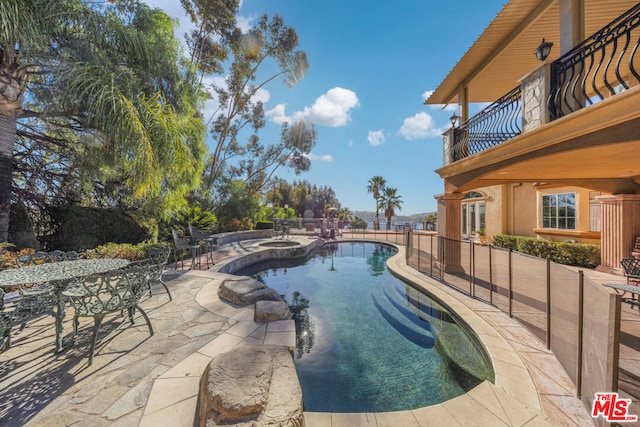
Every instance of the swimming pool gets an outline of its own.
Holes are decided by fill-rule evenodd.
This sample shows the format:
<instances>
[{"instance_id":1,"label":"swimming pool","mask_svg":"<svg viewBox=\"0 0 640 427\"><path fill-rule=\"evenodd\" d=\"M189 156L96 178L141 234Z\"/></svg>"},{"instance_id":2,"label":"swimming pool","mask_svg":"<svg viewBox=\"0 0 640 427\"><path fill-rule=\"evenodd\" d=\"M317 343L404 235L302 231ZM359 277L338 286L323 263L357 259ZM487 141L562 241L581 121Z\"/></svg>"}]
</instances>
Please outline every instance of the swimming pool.
<instances>
[{"instance_id":1,"label":"swimming pool","mask_svg":"<svg viewBox=\"0 0 640 427\"><path fill-rule=\"evenodd\" d=\"M292 309L296 322L297 345L294 360L302 388L305 411L318 412L383 412L414 409L439 403L463 394L485 379L494 380L491 365L471 334L457 324L452 313L416 289L391 275L386 268L386 260L397 251L391 246L364 242L331 243L319 248L306 259L259 263L236 272L240 275L251 275L282 294Z\"/></svg>"}]
</instances>

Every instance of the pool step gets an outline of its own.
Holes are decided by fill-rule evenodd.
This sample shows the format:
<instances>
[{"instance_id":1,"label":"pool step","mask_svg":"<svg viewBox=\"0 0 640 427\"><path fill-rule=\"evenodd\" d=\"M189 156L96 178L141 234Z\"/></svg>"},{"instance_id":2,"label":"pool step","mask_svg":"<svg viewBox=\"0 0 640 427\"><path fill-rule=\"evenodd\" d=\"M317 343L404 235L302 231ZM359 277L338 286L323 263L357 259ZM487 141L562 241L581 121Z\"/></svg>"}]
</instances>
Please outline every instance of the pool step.
<instances>
[{"instance_id":1,"label":"pool step","mask_svg":"<svg viewBox=\"0 0 640 427\"><path fill-rule=\"evenodd\" d=\"M435 335L429 324L417 316L412 310L407 307L407 301L403 299L399 292L392 289L378 288L371 293L372 300L375 306L387 322L402 335L416 345L426 348L432 348L435 343Z\"/></svg>"}]
</instances>

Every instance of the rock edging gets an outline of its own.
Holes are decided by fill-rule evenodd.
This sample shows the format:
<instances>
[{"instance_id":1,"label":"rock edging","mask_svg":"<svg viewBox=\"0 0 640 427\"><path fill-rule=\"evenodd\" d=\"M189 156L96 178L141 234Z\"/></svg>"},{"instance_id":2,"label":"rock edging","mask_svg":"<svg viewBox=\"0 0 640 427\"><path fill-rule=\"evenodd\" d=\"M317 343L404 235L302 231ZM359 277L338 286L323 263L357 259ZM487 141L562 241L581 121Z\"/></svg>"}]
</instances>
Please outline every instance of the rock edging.
<instances>
[{"instance_id":1,"label":"rock edging","mask_svg":"<svg viewBox=\"0 0 640 427\"><path fill-rule=\"evenodd\" d=\"M217 356L210 362L201 379L199 399L199 427L208 427L220 425L231 426L260 425L274 425L292 427L303 427L304 423L302 393L291 353L283 346L248 346L237 348Z\"/></svg>"}]
</instances>

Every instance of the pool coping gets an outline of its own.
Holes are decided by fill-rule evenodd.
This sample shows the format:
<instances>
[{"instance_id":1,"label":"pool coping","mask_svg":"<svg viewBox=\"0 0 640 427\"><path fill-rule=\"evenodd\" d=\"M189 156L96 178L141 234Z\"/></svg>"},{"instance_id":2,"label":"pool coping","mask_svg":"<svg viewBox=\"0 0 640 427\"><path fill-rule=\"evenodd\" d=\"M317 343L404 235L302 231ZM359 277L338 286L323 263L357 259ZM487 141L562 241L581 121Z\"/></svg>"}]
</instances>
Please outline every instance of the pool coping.
<instances>
[{"instance_id":1,"label":"pool coping","mask_svg":"<svg viewBox=\"0 0 640 427\"><path fill-rule=\"evenodd\" d=\"M495 384L485 381L467 393L439 404L407 411L368 413L326 413L304 412L306 427L325 426L337 427L359 425L382 426L390 425L417 426L441 425L446 420L451 425L521 425L532 423L539 425L555 425L559 422L593 422L580 401L571 395L571 382L558 363L550 352L528 330L496 308L470 298L406 265L404 247L390 244L398 249L398 253L387 260L387 266L392 273L430 294L450 308L473 330L491 361L495 375ZM217 355L242 345L274 344L287 346L291 350L295 349L295 325L293 320L263 323L253 323L253 306L238 307L222 301L217 296L218 286L230 275L219 270L227 270L247 256L254 259L266 257L270 254L250 255L259 252L274 251L274 248L258 246L264 239L242 245L245 252L231 258L207 271L192 271L186 273L212 279L196 294L196 301L204 308L216 314L236 320L235 324L155 380L140 423L140 427L149 427L157 425L188 426L198 425L196 418L200 378L209 362ZM512 343L492 324L496 319L507 329L516 344L531 345L526 351L544 357L544 366L549 368L555 384L537 386L534 376L540 383L540 372L533 372L528 358L524 361ZM325 242L307 238L305 247L307 252ZM382 242L363 239L337 241L356 241Z\"/></svg>"}]
</instances>

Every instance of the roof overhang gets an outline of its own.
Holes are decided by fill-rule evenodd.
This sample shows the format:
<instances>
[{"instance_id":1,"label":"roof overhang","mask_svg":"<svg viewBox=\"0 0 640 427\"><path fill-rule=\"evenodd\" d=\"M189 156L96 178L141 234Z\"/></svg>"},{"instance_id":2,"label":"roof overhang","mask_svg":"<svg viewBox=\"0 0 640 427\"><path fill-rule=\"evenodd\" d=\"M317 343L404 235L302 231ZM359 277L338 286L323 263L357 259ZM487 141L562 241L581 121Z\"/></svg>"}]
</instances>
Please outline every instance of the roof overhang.
<instances>
[{"instance_id":1,"label":"roof overhang","mask_svg":"<svg viewBox=\"0 0 640 427\"><path fill-rule=\"evenodd\" d=\"M543 38L554 43L548 62L558 58L560 54L560 0L511 0L502 9L426 101L425 104L447 104L458 102L458 91L461 86L467 86L467 102L493 102L518 85L520 80L540 64L534 53ZM621 0L584 0L585 27L584 32L586 36L593 34L635 5L637 1Z\"/></svg>"}]
</instances>

